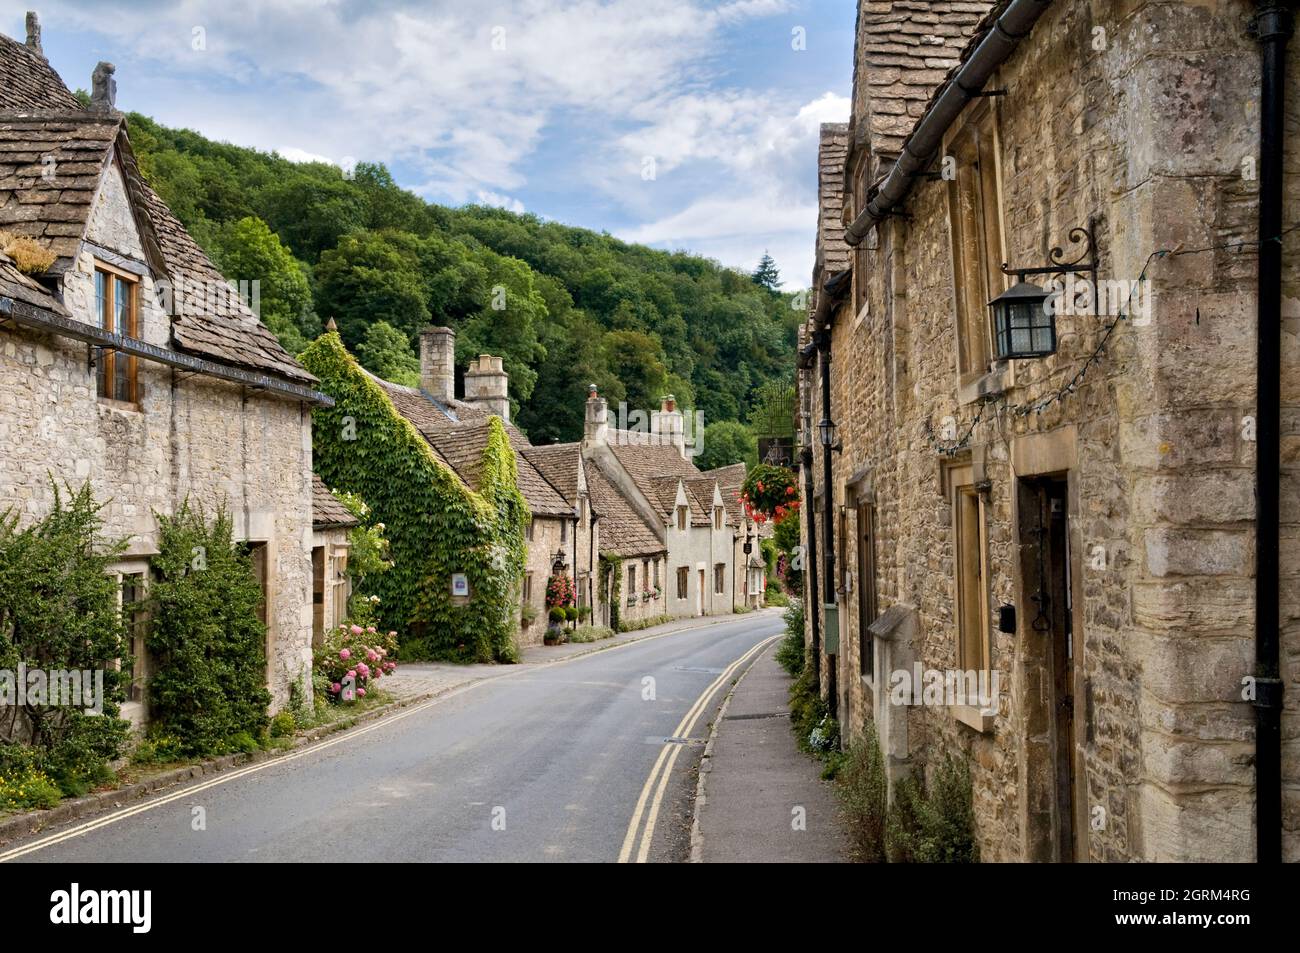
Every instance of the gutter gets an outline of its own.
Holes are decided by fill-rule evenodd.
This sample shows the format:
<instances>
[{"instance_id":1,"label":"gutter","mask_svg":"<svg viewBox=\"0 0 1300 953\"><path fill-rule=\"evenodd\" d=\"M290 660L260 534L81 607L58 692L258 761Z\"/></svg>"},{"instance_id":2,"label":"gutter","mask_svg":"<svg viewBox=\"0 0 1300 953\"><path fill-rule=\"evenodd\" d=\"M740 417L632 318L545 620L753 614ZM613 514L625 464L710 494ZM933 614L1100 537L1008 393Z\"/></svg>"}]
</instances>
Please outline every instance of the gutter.
<instances>
[{"instance_id":1,"label":"gutter","mask_svg":"<svg viewBox=\"0 0 1300 953\"><path fill-rule=\"evenodd\" d=\"M1285 134L1286 50L1294 29L1291 8L1282 0L1260 0L1253 27L1261 52L1257 296L1257 428L1255 568L1255 742L1256 860L1260 863L1282 862L1281 719L1284 686L1280 669L1279 555L1281 320L1281 244Z\"/></svg>"},{"instance_id":2,"label":"gutter","mask_svg":"<svg viewBox=\"0 0 1300 953\"><path fill-rule=\"evenodd\" d=\"M336 404L332 398L320 391L271 376L226 365L154 345L27 305L6 297L0 297L0 317L37 330L84 342L89 345L130 355L148 361L290 397L324 407L332 407Z\"/></svg>"},{"instance_id":3,"label":"gutter","mask_svg":"<svg viewBox=\"0 0 1300 953\"><path fill-rule=\"evenodd\" d=\"M931 103L904 143L901 155L866 207L845 231L845 239L850 246L857 246L874 227L900 205L910 190L917 174L923 171L941 145L943 136L968 102L979 94L990 77L1013 53L1021 40L1025 38L1053 0L1011 0L1003 12Z\"/></svg>"}]
</instances>

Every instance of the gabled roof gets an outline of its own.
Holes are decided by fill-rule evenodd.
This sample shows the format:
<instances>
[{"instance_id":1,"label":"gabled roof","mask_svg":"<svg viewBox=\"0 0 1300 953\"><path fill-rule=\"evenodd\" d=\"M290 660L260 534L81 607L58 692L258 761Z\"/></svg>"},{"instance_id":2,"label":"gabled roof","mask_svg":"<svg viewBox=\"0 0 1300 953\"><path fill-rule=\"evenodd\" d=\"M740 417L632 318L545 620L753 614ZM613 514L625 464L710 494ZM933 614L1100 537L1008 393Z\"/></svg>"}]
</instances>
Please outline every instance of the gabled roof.
<instances>
[{"instance_id":1,"label":"gabled roof","mask_svg":"<svg viewBox=\"0 0 1300 953\"><path fill-rule=\"evenodd\" d=\"M80 104L45 58L22 43L0 33L0 109L23 108L35 103L52 108L79 109Z\"/></svg>"},{"instance_id":2,"label":"gabled roof","mask_svg":"<svg viewBox=\"0 0 1300 953\"><path fill-rule=\"evenodd\" d=\"M581 443L574 443L531 446L522 450L523 455L564 498L571 506L576 507L579 500L582 466Z\"/></svg>"},{"instance_id":3,"label":"gabled roof","mask_svg":"<svg viewBox=\"0 0 1300 953\"><path fill-rule=\"evenodd\" d=\"M371 374L371 378L376 381L389 397L397 411L419 431L440 459L469 487L477 489L481 472L483 453L487 445L492 415L464 401L439 401L421 390L385 381ZM574 507L543 475L524 453L532 447L517 427L503 421L507 437L516 456L518 487L533 515L574 517Z\"/></svg>"},{"instance_id":4,"label":"gabled roof","mask_svg":"<svg viewBox=\"0 0 1300 953\"><path fill-rule=\"evenodd\" d=\"M313 528L318 530L351 528L361 524L326 486L319 476L312 474L313 513Z\"/></svg>"},{"instance_id":5,"label":"gabled roof","mask_svg":"<svg viewBox=\"0 0 1300 953\"><path fill-rule=\"evenodd\" d=\"M656 529L646 522L632 505L615 487L598 465L587 467L587 477L593 508L601 514L600 531L600 550L625 558L657 555L665 552L666 548Z\"/></svg>"},{"instance_id":6,"label":"gabled roof","mask_svg":"<svg viewBox=\"0 0 1300 953\"><path fill-rule=\"evenodd\" d=\"M712 514L715 497L716 481L706 475L704 476L684 481L688 494L698 505L702 513L704 524L712 525Z\"/></svg>"},{"instance_id":7,"label":"gabled roof","mask_svg":"<svg viewBox=\"0 0 1300 953\"><path fill-rule=\"evenodd\" d=\"M42 56L8 37L0 36L0 229L32 237L59 256L50 272L58 274L71 266L80 247L103 175L114 159L119 163L144 245L151 260L146 263L172 286L172 337L176 350L303 384L317 381L283 349L277 340L235 293L224 293L228 282L143 178L131 150L124 117L120 113L85 110Z\"/></svg>"},{"instance_id":8,"label":"gabled roof","mask_svg":"<svg viewBox=\"0 0 1300 953\"><path fill-rule=\"evenodd\" d=\"M744 526L746 517L740 495L746 475L746 466L743 462L703 472L705 476L716 480L725 506L732 523L736 526Z\"/></svg>"}]
</instances>

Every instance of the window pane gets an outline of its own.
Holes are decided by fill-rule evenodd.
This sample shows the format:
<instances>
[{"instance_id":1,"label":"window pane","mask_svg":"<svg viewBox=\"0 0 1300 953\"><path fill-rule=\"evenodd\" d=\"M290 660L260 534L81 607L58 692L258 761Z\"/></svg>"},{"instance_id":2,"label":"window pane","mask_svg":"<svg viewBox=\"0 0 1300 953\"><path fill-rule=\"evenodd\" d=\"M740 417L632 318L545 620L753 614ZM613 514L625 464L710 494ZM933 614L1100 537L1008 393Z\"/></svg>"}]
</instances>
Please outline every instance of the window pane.
<instances>
[{"instance_id":1,"label":"window pane","mask_svg":"<svg viewBox=\"0 0 1300 953\"><path fill-rule=\"evenodd\" d=\"M102 272L95 271L95 305L102 329L112 330L112 317L108 309L108 276ZM102 397L107 395L106 371L110 360L110 352L101 351L96 362L97 378L97 394Z\"/></svg>"}]
</instances>

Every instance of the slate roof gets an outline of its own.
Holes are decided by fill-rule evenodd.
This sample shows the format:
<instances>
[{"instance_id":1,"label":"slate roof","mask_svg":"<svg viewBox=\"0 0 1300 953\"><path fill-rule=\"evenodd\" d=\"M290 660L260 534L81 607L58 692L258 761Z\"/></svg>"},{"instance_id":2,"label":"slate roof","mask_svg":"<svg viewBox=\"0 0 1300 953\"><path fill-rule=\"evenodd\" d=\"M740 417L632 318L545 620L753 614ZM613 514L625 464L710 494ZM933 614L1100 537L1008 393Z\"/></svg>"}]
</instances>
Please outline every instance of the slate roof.
<instances>
[{"instance_id":1,"label":"slate roof","mask_svg":"<svg viewBox=\"0 0 1300 953\"><path fill-rule=\"evenodd\" d=\"M666 548L657 530L646 522L631 504L615 487L598 466L589 466L587 470L588 487L593 507L601 515L600 530L600 549L624 558L645 556L664 553Z\"/></svg>"},{"instance_id":2,"label":"slate roof","mask_svg":"<svg viewBox=\"0 0 1300 953\"><path fill-rule=\"evenodd\" d=\"M579 475L581 464L581 443L570 443L528 447L521 452L526 458L566 500L573 507L577 507L579 492Z\"/></svg>"},{"instance_id":3,"label":"slate roof","mask_svg":"<svg viewBox=\"0 0 1300 953\"><path fill-rule=\"evenodd\" d=\"M743 462L703 472L705 476L713 478L718 484L725 507L734 526L743 526L746 518L740 495L746 474L746 467Z\"/></svg>"},{"instance_id":4,"label":"slate roof","mask_svg":"<svg viewBox=\"0 0 1300 953\"><path fill-rule=\"evenodd\" d=\"M21 42L0 34L0 109L13 109L29 107L34 103L53 108L80 109L79 102L44 58Z\"/></svg>"},{"instance_id":5,"label":"slate roof","mask_svg":"<svg viewBox=\"0 0 1300 953\"><path fill-rule=\"evenodd\" d=\"M481 474L482 456L487 444L491 414L463 401L438 401L418 389L392 383L370 375L388 395L396 410L418 430L438 456L467 486L477 489ZM516 457L518 487L533 514L545 516L574 516L574 508L525 455L525 451L533 449L521 431L510 423L504 423L506 433Z\"/></svg>"},{"instance_id":6,"label":"slate roof","mask_svg":"<svg viewBox=\"0 0 1300 953\"><path fill-rule=\"evenodd\" d=\"M815 260L825 273L831 274L849 267L851 262L851 251L844 237L845 225L842 219L845 197L845 165L848 153L849 128L847 123L823 123L820 128L819 164L819 208Z\"/></svg>"},{"instance_id":7,"label":"slate roof","mask_svg":"<svg viewBox=\"0 0 1300 953\"><path fill-rule=\"evenodd\" d=\"M66 317L70 315L59 299L33 278L20 271L10 258L0 252L0 298L8 298L26 305L42 309Z\"/></svg>"},{"instance_id":8,"label":"slate roof","mask_svg":"<svg viewBox=\"0 0 1300 953\"><path fill-rule=\"evenodd\" d=\"M986 0L864 0L859 4L854 73L854 104L855 142L867 145L875 156L888 161L895 160L935 89L945 82L948 72L957 65L964 48L994 4Z\"/></svg>"},{"instance_id":9,"label":"slate roof","mask_svg":"<svg viewBox=\"0 0 1300 953\"><path fill-rule=\"evenodd\" d=\"M312 474L313 529L340 529L358 526L359 522L351 513L326 486L319 476Z\"/></svg>"},{"instance_id":10,"label":"slate roof","mask_svg":"<svg viewBox=\"0 0 1300 953\"><path fill-rule=\"evenodd\" d=\"M151 265L174 289L172 339L177 350L303 384L313 384L317 380L296 362L236 294L228 292L224 277L140 174L131 149L124 118L120 113L84 110L44 57L8 37L0 36L0 229L32 237L59 256L50 272L59 273L71 266L84 234L100 178L114 155L120 163Z\"/></svg>"},{"instance_id":11,"label":"slate roof","mask_svg":"<svg viewBox=\"0 0 1300 953\"><path fill-rule=\"evenodd\" d=\"M67 110L29 109L22 111L0 112L0 229L32 237L59 257L52 271L61 272L70 267L83 237L100 177L121 126L121 117Z\"/></svg>"}]
</instances>

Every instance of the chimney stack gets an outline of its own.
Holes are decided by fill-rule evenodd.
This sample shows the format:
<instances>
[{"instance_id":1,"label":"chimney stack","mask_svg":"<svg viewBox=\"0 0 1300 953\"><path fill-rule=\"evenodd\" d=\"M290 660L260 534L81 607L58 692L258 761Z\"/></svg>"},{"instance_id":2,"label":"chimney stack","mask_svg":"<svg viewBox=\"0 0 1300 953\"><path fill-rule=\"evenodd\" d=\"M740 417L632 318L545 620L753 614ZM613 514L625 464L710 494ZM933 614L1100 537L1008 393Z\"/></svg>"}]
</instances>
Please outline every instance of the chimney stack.
<instances>
[{"instance_id":1,"label":"chimney stack","mask_svg":"<svg viewBox=\"0 0 1300 953\"><path fill-rule=\"evenodd\" d=\"M464 401L500 417L507 423L510 419L510 404L508 396L508 374L504 371L502 358L488 355L480 355L470 366L464 377L465 388Z\"/></svg>"},{"instance_id":2,"label":"chimney stack","mask_svg":"<svg viewBox=\"0 0 1300 953\"><path fill-rule=\"evenodd\" d=\"M26 14L26 38L25 45L39 55L44 56L41 41L41 27L37 13L29 10Z\"/></svg>"},{"instance_id":3,"label":"chimney stack","mask_svg":"<svg viewBox=\"0 0 1300 953\"><path fill-rule=\"evenodd\" d=\"M675 395L669 394L661 397L661 410L651 413L651 423L652 443L675 446L681 454L685 458L684 425L682 412L677 408Z\"/></svg>"},{"instance_id":4,"label":"chimney stack","mask_svg":"<svg viewBox=\"0 0 1300 953\"><path fill-rule=\"evenodd\" d=\"M607 401L599 396L596 385L589 385L589 395L585 405L586 410L583 443L587 446L606 443L608 438L608 414Z\"/></svg>"},{"instance_id":5,"label":"chimney stack","mask_svg":"<svg viewBox=\"0 0 1300 953\"><path fill-rule=\"evenodd\" d=\"M92 90L90 107L91 111L106 112L113 112L117 109L115 105L116 93L116 83L114 78L115 66L109 62L100 61L92 73Z\"/></svg>"},{"instance_id":6,"label":"chimney stack","mask_svg":"<svg viewBox=\"0 0 1300 953\"><path fill-rule=\"evenodd\" d=\"M455 377L455 333L451 328L429 326L420 333L420 388L438 400L449 402L454 399Z\"/></svg>"}]
</instances>

